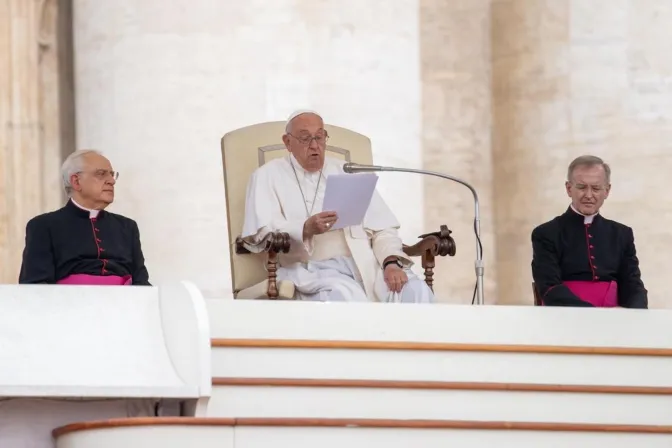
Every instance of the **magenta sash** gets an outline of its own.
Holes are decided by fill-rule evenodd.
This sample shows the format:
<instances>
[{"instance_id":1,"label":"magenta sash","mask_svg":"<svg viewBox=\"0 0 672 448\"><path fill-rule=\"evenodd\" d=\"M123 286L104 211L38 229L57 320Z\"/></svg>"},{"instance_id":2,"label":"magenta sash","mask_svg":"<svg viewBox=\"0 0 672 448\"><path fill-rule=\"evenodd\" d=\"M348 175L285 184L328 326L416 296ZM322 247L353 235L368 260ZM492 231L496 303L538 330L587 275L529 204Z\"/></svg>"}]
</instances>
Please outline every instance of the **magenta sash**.
<instances>
[{"instance_id":1,"label":"magenta sash","mask_svg":"<svg viewBox=\"0 0 672 448\"><path fill-rule=\"evenodd\" d=\"M590 303L596 307L618 307L618 291L616 281L606 282L578 281L566 281L562 283L567 286L572 292L582 300Z\"/></svg>"},{"instance_id":2,"label":"magenta sash","mask_svg":"<svg viewBox=\"0 0 672 448\"><path fill-rule=\"evenodd\" d=\"M100 285L117 286L132 285L132 277L129 275L123 276L103 276L84 274L74 274L57 281L57 284L74 285Z\"/></svg>"}]
</instances>

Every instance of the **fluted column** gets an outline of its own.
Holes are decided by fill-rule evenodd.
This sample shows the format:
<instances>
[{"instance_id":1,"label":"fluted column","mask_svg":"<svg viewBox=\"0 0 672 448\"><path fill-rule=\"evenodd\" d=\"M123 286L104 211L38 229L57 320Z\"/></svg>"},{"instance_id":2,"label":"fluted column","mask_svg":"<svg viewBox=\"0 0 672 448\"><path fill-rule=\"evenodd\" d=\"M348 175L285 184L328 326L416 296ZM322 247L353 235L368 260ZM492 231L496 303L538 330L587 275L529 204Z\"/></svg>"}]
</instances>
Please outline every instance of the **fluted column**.
<instances>
[{"instance_id":1,"label":"fluted column","mask_svg":"<svg viewBox=\"0 0 672 448\"><path fill-rule=\"evenodd\" d=\"M672 38L672 3L651 1L627 1L511 0L492 3L493 108L494 114L493 145L497 240L499 302L507 304L532 304L530 263L531 255L530 233L535 226L565 211L569 201L564 191L567 164L580 154L593 154L604 158L612 167L612 193L602 210L604 215L633 227L645 283L649 290L651 307L672 306L667 279L672 268L669 231L672 226L672 203L668 198L667 180L672 169L672 117L669 112L672 101L672 64L669 57L669 43Z\"/></svg>"},{"instance_id":2,"label":"fluted column","mask_svg":"<svg viewBox=\"0 0 672 448\"><path fill-rule=\"evenodd\" d=\"M467 2L457 2L453 0L421 0L421 18L422 120L423 164L425 169L446 173L463 179L472 184L479 193L481 204L481 238L484 250L485 270L485 297L488 304L496 303L496 279L498 268L495 263L495 250L493 220L493 193L490 139L491 96L490 91L490 0L471 0ZM457 246L456 256L438 259L435 278L435 291L439 301L453 303L471 303L475 285L475 274L476 242L473 229L474 210L472 194L461 185L437 178L425 178L424 183L425 228L438 230L439 224L446 224L452 230Z\"/></svg>"},{"instance_id":3,"label":"fluted column","mask_svg":"<svg viewBox=\"0 0 672 448\"><path fill-rule=\"evenodd\" d=\"M3 0L0 4L0 260L0 282L15 283L18 276L26 222L35 215L56 208L62 200L59 177L59 166L61 162L61 130L59 84L59 48L57 44L59 27L58 16L59 3L54 0Z\"/></svg>"}]
</instances>

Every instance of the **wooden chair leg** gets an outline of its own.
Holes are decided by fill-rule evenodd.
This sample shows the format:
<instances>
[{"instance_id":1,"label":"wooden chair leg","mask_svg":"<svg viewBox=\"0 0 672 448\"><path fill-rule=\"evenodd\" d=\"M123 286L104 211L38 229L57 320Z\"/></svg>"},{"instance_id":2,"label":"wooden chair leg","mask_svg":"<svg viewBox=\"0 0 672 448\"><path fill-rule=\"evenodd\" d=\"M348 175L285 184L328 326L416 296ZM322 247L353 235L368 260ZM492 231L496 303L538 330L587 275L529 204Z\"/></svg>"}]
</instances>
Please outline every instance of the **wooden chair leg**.
<instances>
[{"instance_id":1,"label":"wooden chair leg","mask_svg":"<svg viewBox=\"0 0 672 448\"><path fill-rule=\"evenodd\" d=\"M435 256L430 252L432 251L428 250L423 253L421 257L421 264L424 270L425 281L433 293L433 277L434 275L433 270L435 266Z\"/></svg>"},{"instance_id":2,"label":"wooden chair leg","mask_svg":"<svg viewBox=\"0 0 672 448\"><path fill-rule=\"evenodd\" d=\"M277 272L278 254L271 250L268 254L267 264L268 280L268 287L267 292L268 298L274 300L278 298L279 294L277 283Z\"/></svg>"}]
</instances>

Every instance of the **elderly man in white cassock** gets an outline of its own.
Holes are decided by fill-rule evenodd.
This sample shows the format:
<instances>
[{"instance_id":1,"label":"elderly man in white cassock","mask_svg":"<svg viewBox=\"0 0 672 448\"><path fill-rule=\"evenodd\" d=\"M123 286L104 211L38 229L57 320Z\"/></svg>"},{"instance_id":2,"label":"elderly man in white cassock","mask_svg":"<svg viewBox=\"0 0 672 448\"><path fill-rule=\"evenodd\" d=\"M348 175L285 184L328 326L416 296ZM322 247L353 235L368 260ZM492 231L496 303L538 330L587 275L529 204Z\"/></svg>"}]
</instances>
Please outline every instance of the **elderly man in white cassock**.
<instances>
[{"instance_id":1,"label":"elderly man in white cassock","mask_svg":"<svg viewBox=\"0 0 672 448\"><path fill-rule=\"evenodd\" d=\"M247 186L246 211L242 236L248 247L260 244L269 232L287 232L291 238L290 252L279 256L278 280L289 280L296 285L296 299L318 301L431 303L435 300L431 289L409 269L413 263L404 253L397 231L399 223L380 195L375 191L362 225L329 230L339 218L334 211L322 211L327 177L343 173L343 161L325 156L328 135L320 115L313 111L297 111L288 118L283 141L289 152L285 157L272 160L255 170Z\"/></svg>"}]
</instances>

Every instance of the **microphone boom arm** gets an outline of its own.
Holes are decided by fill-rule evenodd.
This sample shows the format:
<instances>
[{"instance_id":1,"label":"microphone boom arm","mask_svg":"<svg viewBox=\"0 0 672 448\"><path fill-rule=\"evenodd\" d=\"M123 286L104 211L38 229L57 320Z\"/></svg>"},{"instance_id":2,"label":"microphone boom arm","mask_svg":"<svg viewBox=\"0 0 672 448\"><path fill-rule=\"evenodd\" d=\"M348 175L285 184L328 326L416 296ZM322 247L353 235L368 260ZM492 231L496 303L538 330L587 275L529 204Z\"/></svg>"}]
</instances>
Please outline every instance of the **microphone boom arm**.
<instances>
[{"instance_id":1,"label":"microphone boom arm","mask_svg":"<svg viewBox=\"0 0 672 448\"><path fill-rule=\"evenodd\" d=\"M484 284L483 280L484 272L484 265L482 257L483 250L480 235L480 208L478 195L475 189L467 182L458 178L438 172L416 169L379 166L362 165L354 163L346 163L343 171L352 173L363 172L375 172L379 171L392 172L399 172L429 175L453 181L466 187L471 191L474 201L474 230L476 238L476 258L475 262L476 282L476 304L484 305Z\"/></svg>"}]
</instances>

